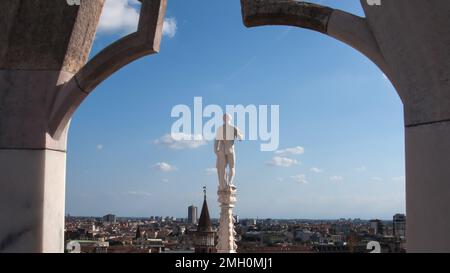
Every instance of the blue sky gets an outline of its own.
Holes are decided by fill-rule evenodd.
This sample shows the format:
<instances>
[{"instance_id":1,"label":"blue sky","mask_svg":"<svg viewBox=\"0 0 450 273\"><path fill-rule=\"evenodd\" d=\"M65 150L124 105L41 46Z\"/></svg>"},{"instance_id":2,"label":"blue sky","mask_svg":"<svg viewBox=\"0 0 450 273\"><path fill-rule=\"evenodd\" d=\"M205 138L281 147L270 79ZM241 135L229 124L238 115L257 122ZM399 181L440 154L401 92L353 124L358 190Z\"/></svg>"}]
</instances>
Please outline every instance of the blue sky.
<instances>
[{"instance_id":1,"label":"blue sky","mask_svg":"<svg viewBox=\"0 0 450 273\"><path fill-rule=\"evenodd\" d=\"M216 166L211 142L204 145L185 145L179 150L156 141L168 133L175 119L170 116L171 108L179 103L193 106L194 96L202 96L204 104L280 105L280 149L303 147L304 153L285 156L298 163L283 167L267 164L277 155L273 152L261 152L257 140L237 143L237 174L235 180L239 192L236 213L242 217L277 218L332 218L349 217L390 219L394 213L405 212L404 175L404 141L402 104L393 87L373 63L348 46L318 33L294 27L264 27L248 29L242 25L239 1L184 0L169 0L165 32L159 54L143 58L121 70L99 86L78 109L73 118L69 135L68 154L66 214L99 216L110 212L122 216L149 216L154 215L186 217L189 204L201 205L203 184L208 187L208 201L212 217L218 217L218 205L216 200L217 178L207 170ZM92 55L133 28L137 14L134 0L107 0L107 7L92 50ZM362 15L359 1L350 1L313 1Z\"/></svg>"}]
</instances>

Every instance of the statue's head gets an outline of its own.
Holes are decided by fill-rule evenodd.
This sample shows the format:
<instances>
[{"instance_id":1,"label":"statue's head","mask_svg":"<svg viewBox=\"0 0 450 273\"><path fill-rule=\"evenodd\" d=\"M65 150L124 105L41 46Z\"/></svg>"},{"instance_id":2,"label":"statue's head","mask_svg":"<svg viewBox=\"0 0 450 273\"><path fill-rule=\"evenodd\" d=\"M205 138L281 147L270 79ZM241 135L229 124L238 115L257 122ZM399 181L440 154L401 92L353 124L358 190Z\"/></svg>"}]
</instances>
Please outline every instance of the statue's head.
<instances>
[{"instance_id":1,"label":"statue's head","mask_svg":"<svg viewBox=\"0 0 450 273\"><path fill-rule=\"evenodd\" d=\"M229 114L224 114L223 116L223 120L224 124L230 124L232 120L232 116Z\"/></svg>"}]
</instances>

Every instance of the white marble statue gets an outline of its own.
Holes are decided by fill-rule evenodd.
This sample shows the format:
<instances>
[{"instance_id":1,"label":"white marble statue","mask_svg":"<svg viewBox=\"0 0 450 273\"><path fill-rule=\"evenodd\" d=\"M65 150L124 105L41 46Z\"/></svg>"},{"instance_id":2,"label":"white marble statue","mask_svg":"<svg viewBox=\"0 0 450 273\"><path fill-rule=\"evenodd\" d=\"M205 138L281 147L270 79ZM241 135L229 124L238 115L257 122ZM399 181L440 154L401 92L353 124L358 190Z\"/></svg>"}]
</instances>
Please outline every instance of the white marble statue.
<instances>
[{"instance_id":1,"label":"white marble statue","mask_svg":"<svg viewBox=\"0 0 450 273\"><path fill-rule=\"evenodd\" d=\"M235 172L235 155L234 142L236 139L241 140L243 139L242 135L239 129L231 124L232 116L226 113L223 117L224 124L218 128L214 148L217 158L216 164L219 180L218 200L220 204L221 210L219 224L218 243L216 247L218 253L237 253L237 246L235 240L235 236L233 211L236 201L236 188L233 183ZM227 172L227 167L229 168L228 173Z\"/></svg>"},{"instance_id":2,"label":"white marble statue","mask_svg":"<svg viewBox=\"0 0 450 273\"><path fill-rule=\"evenodd\" d=\"M228 186L234 188L233 182L235 174L235 155L234 142L236 139L240 140L244 139L239 129L231 124L232 116L226 113L223 117L224 124L218 128L214 145L214 150L217 157L216 166L219 179L219 185L220 189L224 189ZM228 173L227 172L227 167L229 168Z\"/></svg>"}]
</instances>

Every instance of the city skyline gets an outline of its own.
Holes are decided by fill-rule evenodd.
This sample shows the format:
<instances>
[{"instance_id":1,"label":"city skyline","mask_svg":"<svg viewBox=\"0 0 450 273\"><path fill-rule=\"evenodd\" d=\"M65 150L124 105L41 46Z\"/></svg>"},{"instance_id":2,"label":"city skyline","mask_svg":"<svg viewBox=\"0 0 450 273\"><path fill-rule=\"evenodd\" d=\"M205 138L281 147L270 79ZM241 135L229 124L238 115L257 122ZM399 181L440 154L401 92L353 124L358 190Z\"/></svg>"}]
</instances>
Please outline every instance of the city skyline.
<instances>
[{"instance_id":1,"label":"city skyline","mask_svg":"<svg viewBox=\"0 0 450 273\"><path fill-rule=\"evenodd\" d=\"M380 70L362 55L342 43L306 30L281 27L258 28L251 31L242 26L239 1L225 1L212 6L203 1L188 4L183 1L169 1L162 48L159 54L133 63L99 86L80 108L72 120L68 143L68 154L66 214L77 215L110 213L133 216L166 215L185 216L187 205L193 203L199 208L202 193L199 189L205 184L215 193L218 181L214 172L215 160L211 142L204 143L174 142L167 138L173 120L169 111L177 104L192 105L193 97L202 96L206 104L280 104L280 149L275 152L259 152L259 142L239 142L236 147L239 158L235 180L239 190L239 199L235 212L242 218L316 219L365 218L390 219L395 213L405 213L403 111L398 95ZM127 6L106 6L91 56L132 28L135 17L134 0ZM358 2L315 1L359 14L363 13ZM207 197L211 215L217 219L220 210L214 193ZM120 12L123 21L112 25L107 21L111 12ZM199 9L197 17L190 15L192 5ZM223 15L217 15L216 9L223 10Z\"/></svg>"},{"instance_id":2,"label":"city skyline","mask_svg":"<svg viewBox=\"0 0 450 273\"><path fill-rule=\"evenodd\" d=\"M110 215L114 215L118 219L152 219L156 218L167 219L174 219L178 221L182 220L192 224L197 224L198 218L198 214L196 223L191 223L189 215L189 210L192 205L198 212L198 206L191 204L186 208L188 208L188 212L185 216L165 215L150 215L144 216L122 215L117 215L113 213L115 212L110 212L105 215L72 215L68 212L65 217L86 218L96 218L100 219ZM256 216L257 217L242 217L242 218L238 215L233 215L238 217L242 220L265 220L269 219L278 220L289 220L312 221L328 221L347 220L370 221L375 219L388 222L393 220L391 219L397 215L405 215L403 212L399 212L390 217L386 218L378 218L374 217L370 218L360 218L358 217L348 218L343 217L331 218L285 218L269 217L265 218ZM219 216L211 216L211 220L217 221L219 220ZM207 202L209 202L208 199L207 197Z\"/></svg>"}]
</instances>

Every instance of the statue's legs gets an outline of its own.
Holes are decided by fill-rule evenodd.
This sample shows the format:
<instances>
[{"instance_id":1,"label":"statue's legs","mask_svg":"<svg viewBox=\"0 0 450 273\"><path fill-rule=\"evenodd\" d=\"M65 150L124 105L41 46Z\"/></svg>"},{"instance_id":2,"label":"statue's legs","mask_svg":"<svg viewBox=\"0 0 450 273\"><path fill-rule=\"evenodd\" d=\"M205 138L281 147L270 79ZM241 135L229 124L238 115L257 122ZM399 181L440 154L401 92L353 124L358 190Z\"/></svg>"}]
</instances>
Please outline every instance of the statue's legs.
<instances>
[{"instance_id":1,"label":"statue's legs","mask_svg":"<svg viewBox=\"0 0 450 273\"><path fill-rule=\"evenodd\" d=\"M217 154L216 166L218 175L219 183L219 187L222 189L226 187L227 183L227 176L226 172L227 162L225 153L221 151L220 150Z\"/></svg>"},{"instance_id":2,"label":"statue's legs","mask_svg":"<svg viewBox=\"0 0 450 273\"><path fill-rule=\"evenodd\" d=\"M235 155L233 154L228 154L230 155L226 155L226 159L229 167L229 171L227 179L228 185L228 186L232 186L233 184L234 179L235 175Z\"/></svg>"}]
</instances>

